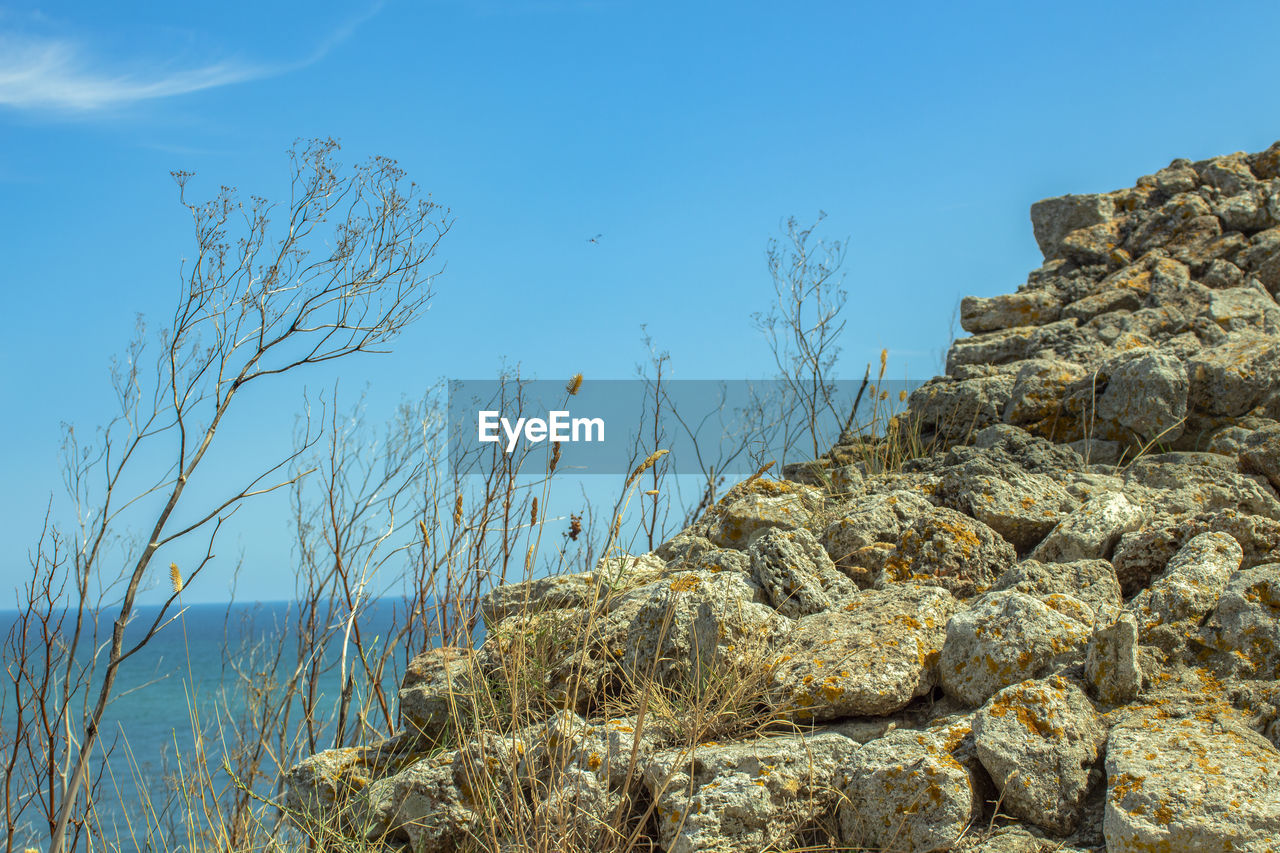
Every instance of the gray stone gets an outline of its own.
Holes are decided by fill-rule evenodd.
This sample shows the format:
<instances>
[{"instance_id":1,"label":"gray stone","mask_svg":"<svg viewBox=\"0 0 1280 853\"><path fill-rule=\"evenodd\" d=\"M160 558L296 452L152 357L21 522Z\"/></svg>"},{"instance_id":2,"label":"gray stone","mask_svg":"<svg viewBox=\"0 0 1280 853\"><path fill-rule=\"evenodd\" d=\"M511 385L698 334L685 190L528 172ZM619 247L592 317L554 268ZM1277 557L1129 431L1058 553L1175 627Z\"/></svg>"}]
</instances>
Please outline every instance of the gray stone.
<instances>
[{"instance_id":1,"label":"gray stone","mask_svg":"<svg viewBox=\"0 0 1280 853\"><path fill-rule=\"evenodd\" d=\"M1022 326L1036 326L1057 320L1062 306L1050 291L1034 290L1010 294L1004 294L988 298L968 296L961 300L960 326L970 333L990 331Z\"/></svg>"},{"instance_id":2,"label":"gray stone","mask_svg":"<svg viewBox=\"0 0 1280 853\"><path fill-rule=\"evenodd\" d=\"M1128 607L1137 620L1141 635L1146 638L1155 628L1198 620L1213 609L1229 578L1241 565L1242 549L1232 536L1218 532L1210 532L1194 537L1176 553L1159 577L1154 580L1150 588L1141 592L1129 602Z\"/></svg>"},{"instance_id":3,"label":"gray stone","mask_svg":"<svg viewBox=\"0 0 1280 853\"><path fill-rule=\"evenodd\" d=\"M841 842L852 847L891 850L930 851L951 849L981 809L980 789L971 772L953 756L942 739L925 732L897 730L860 748L848 765L838 812Z\"/></svg>"},{"instance_id":4,"label":"gray stone","mask_svg":"<svg viewBox=\"0 0 1280 853\"><path fill-rule=\"evenodd\" d=\"M945 444L961 440L984 427L1000 422L1014 384L1014 377L1010 375L996 375L962 380L945 378L931 381L912 392L908 401L910 419L926 437L933 433Z\"/></svg>"},{"instance_id":5,"label":"gray stone","mask_svg":"<svg viewBox=\"0 0 1280 853\"><path fill-rule=\"evenodd\" d=\"M1079 507L1079 502L1049 476L1029 473L1014 464L1001 464L997 459L979 457L944 471L938 494L944 505L968 514L989 527L1021 552L1030 550L1070 513Z\"/></svg>"},{"instance_id":6,"label":"gray stone","mask_svg":"<svg viewBox=\"0 0 1280 853\"><path fill-rule=\"evenodd\" d=\"M1256 853L1275 850L1275 840L1280 837L1280 753L1261 736L1227 714L1197 709L1188 712L1165 706L1132 712L1111 729L1106 750L1107 800L1104 829L1108 851L1250 851Z\"/></svg>"},{"instance_id":7,"label":"gray stone","mask_svg":"<svg viewBox=\"0 0 1280 853\"><path fill-rule=\"evenodd\" d=\"M747 576L734 572L686 572L667 576L660 581L625 593L604 619L600 629L607 657L614 662L614 669L633 681L654 678L668 686L692 683L748 653L761 651L784 631L787 620L766 604L765 592Z\"/></svg>"},{"instance_id":8,"label":"gray stone","mask_svg":"<svg viewBox=\"0 0 1280 853\"><path fill-rule=\"evenodd\" d=\"M469 648L439 647L419 654L409 662L398 694L401 724L426 742L434 742L457 721L470 719L474 702L472 682L479 665L473 660L474 654Z\"/></svg>"},{"instance_id":9,"label":"gray stone","mask_svg":"<svg viewBox=\"0 0 1280 853\"><path fill-rule=\"evenodd\" d=\"M758 536L771 529L792 530L809 524L814 512L823 502L820 493L811 487L784 481L756 480L744 494L731 492L709 514L710 527L709 538L718 546L745 549Z\"/></svg>"},{"instance_id":10,"label":"gray stone","mask_svg":"<svg viewBox=\"0 0 1280 853\"><path fill-rule=\"evenodd\" d=\"M1120 439L1133 435L1144 441L1158 439L1171 442L1180 435L1186 414L1189 383L1185 365L1175 357L1158 351L1135 354L1110 369L1109 381L1097 404L1097 415L1108 438Z\"/></svg>"},{"instance_id":11,"label":"gray stone","mask_svg":"<svg viewBox=\"0 0 1280 853\"><path fill-rule=\"evenodd\" d=\"M1078 324L1077 319L1069 318L1036 327L1018 327L985 333L957 341L952 345L947 358L947 371L950 375L957 366L974 364L999 365L1021 360L1037 355L1043 350L1053 350L1064 339L1070 339L1075 335Z\"/></svg>"},{"instance_id":12,"label":"gray stone","mask_svg":"<svg viewBox=\"0 0 1280 853\"><path fill-rule=\"evenodd\" d=\"M1018 564L1001 575L994 584L993 591L1010 590L1032 595L1053 606L1046 598L1052 595L1069 595L1086 604L1097 621L1108 623L1118 616L1123 605L1121 591L1114 569L1107 561L1099 559L1086 559L1048 565L1030 558Z\"/></svg>"},{"instance_id":13,"label":"gray stone","mask_svg":"<svg viewBox=\"0 0 1280 853\"><path fill-rule=\"evenodd\" d=\"M974 717L973 731L978 758L1000 790L1003 810L1061 836L1073 831L1079 819L1081 806L1092 784L1101 777L1096 766L1107 731L1082 690L1070 682L1055 676L1045 680L1024 682L1005 688L993 696Z\"/></svg>"},{"instance_id":14,"label":"gray stone","mask_svg":"<svg viewBox=\"0 0 1280 853\"><path fill-rule=\"evenodd\" d=\"M1016 562L1016 553L1011 545L983 523L949 508L939 507L919 518L904 531L896 547L888 556L878 585L882 586L905 582L920 583L942 587L958 597L969 597L987 590L998 576Z\"/></svg>"},{"instance_id":15,"label":"gray stone","mask_svg":"<svg viewBox=\"0 0 1280 853\"><path fill-rule=\"evenodd\" d=\"M1062 256L1062 239L1073 231L1109 221L1115 215L1114 204L1110 198L1102 194L1069 195L1041 200L1031 206L1031 217L1035 238L1044 258L1048 260Z\"/></svg>"},{"instance_id":16,"label":"gray stone","mask_svg":"<svg viewBox=\"0 0 1280 853\"><path fill-rule=\"evenodd\" d=\"M1252 432L1242 443L1238 458L1240 471L1260 475L1266 478L1274 489L1280 492L1280 424Z\"/></svg>"},{"instance_id":17,"label":"gray stone","mask_svg":"<svg viewBox=\"0 0 1280 853\"><path fill-rule=\"evenodd\" d=\"M1132 501L1148 508L1153 515L1179 515L1225 510L1231 510L1242 515L1259 516L1280 520L1280 502L1275 493L1257 478L1241 474L1222 465L1231 461L1215 454L1162 454L1137 459L1127 470L1125 476L1125 493Z\"/></svg>"},{"instance_id":18,"label":"gray stone","mask_svg":"<svg viewBox=\"0 0 1280 853\"><path fill-rule=\"evenodd\" d=\"M856 592L857 588L851 579L838 571L828 554L809 530L801 528L796 530L770 530L757 537L748 552L754 577L767 594L771 605L783 615L794 618L830 609L839 601Z\"/></svg>"},{"instance_id":19,"label":"gray stone","mask_svg":"<svg viewBox=\"0 0 1280 853\"><path fill-rule=\"evenodd\" d=\"M1255 330L1270 335L1280 334L1280 305L1261 287L1239 287L1213 291L1205 316L1225 331L1232 332Z\"/></svg>"},{"instance_id":20,"label":"gray stone","mask_svg":"<svg viewBox=\"0 0 1280 853\"><path fill-rule=\"evenodd\" d=\"M668 853L714 850L726 853L751 853L774 846L786 847L801 827L834 807L837 795L835 786L841 769L849 764L859 747L852 741L838 734L765 738L740 743L661 751L645 766L643 780L654 802L661 844Z\"/></svg>"},{"instance_id":21,"label":"gray stone","mask_svg":"<svg viewBox=\"0 0 1280 853\"><path fill-rule=\"evenodd\" d=\"M496 587L482 597L480 608L486 624L494 625L514 615L548 610L590 606L602 600L615 588L638 585L649 582L661 575L665 567L662 559L651 553L639 556L621 555L600 559L595 571L566 575L556 575Z\"/></svg>"},{"instance_id":22,"label":"gray stone","mask_svg":"<svg viewBox=\"0 0 1280 853\"><path fill-rule=\"evenodd\" d=\"M1100 702L1106 705L1120 705L1132 701L1140 690L1143 676L1138 657L1138 625L1132 613L1124 613L1113 623L1104 627L1096 627L1089 639L1085 667L1086 677Z\"/></svg>"},{"instance_id":23,"label":"gray stone","mask_svg":"<svg viewBox=\"0 0 1280 853\"><path fill-rule=\"evenodd\" d=\"M939 682L947 693L970 705L979 706L1004 687L1047 674L1057 667L1082 660L1090 630L1078 620L1058 612L1037 598L1016 591L1000 591L986 594L954 616L947 625L945 642L938 665Z\"/></svg>"},{"instance_id":24,"label":"gray stone","mask_svg":"<svg viewBox=\"0 0 1280 853\"><path fill-rule=\"evenodd\" d=\"M887 557L899 540L904 529L911 524L914 518L932 511L933 507L926 499L911 491L900 490L887 493L870 495L849 503L823 531L821 543L836 566L862 588L869 586L883 566Z\"/></svg>"},{"instance_id":25,"label":"gray stone","mask_svg":"<svg viewBox=\"0 0 1280 853\"><path fill-rule=\"evenodd\" d=\"M1229 655L1247 677L1265 680L1280 680L1280 563L1272 563L1237 572L1231 576L1200 636L1202 643Z\"/></svg>"},{"instance_id":26,"label":"gray stone","mask_svg":"<svg viewBox=\"0 0 1280 853\"><path fill-rule=\"evenodd\" d=\"M1003 419L1006 423L1020 426L1036 434L1051 438L1073 434L1076 426L1074 415L1067 411L1063 404L1069 389L1088 375L1082 365L1059 359L1031 359L1021 363L1003 413Z\"/></svg>"},{"instance_id":27,"label":"gray stone","mask_svg":"<svg viewBox=\"0 0 1280 853\"><path fill-rule=\"evenodd\" d=\"M1068 562L1085 559L1108 558L1122 535L1138 528L1146 518L1146 512L1140 507L1133 504L1121 493L1103 493L1092 498L1060 521L1040 542L1031 555L1033 559L1043 562Z\"/></svg>"},{"instance_id":28,"label":"gray stone","mask_svg":"<svg viewBox=\"0 0 1280 853\"><path fill-rule=\"evenodd\" d=\"M1189 405L1197 411L1216 416L1240 417L1250 412L1268 397L1280 381L1280 339L1257 332L1237 332L1229 335L1223 343L1202 349L1188 358L1187 369L1190 380Z\"/></svg>"},{"instance_id":29,"label":"gray stone","mask_svg":"<svg viewBox=\"0 0 1280 853\"><path fill-rule=\"evenodd\" d=\"M882 590L865 591L845 602L839 609L798 619L772 663L770 694L778 712L802 721L820 721L859 715L888 715L906 706L911 700L928 692L935 683L934 667L946 633L947 621L958 606L952 596L939 588L901 585Z\"/></svg>"}]
</instances>

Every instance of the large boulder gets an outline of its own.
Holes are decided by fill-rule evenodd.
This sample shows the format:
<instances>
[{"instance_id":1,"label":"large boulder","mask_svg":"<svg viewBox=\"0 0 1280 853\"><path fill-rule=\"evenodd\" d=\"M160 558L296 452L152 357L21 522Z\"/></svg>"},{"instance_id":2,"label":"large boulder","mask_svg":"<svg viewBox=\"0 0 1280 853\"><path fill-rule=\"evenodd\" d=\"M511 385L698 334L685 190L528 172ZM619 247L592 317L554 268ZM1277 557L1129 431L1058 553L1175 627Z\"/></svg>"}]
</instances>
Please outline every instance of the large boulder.
<instances>
[{"instance_id":1,"label":"large boulder","mask_svg":"<svg viewBox=\"0 0 1280 853\"><path fill-rule=\"evenodd\" d=\"M1107 801L1105 823L1107 850L1121 853L1156 850L1203 851L1273 851L1280 834L1280 751L1226 710L1205 706L1178 706L1167 704L1126 714L1110 731L1106 749Z\"/></svg>"},{"instance_id":2,"label":"large boulder","mask_svg":"<svg viewBox=\"0 0 1280 853\"><path fill-rule=\"evenodd\" d=\"M809 822L834 808L838 796L836 782L859 748L855 742L839 734L823 733L807 737L793 736L750 740L740 743L667 750L656 753L644 768L643 779L655 807L661 844L670 853L712 850L728 853L753 853L776 845L783 847Z\"/></svg>"},{"instance_id":3,"label":"large boulder","mask_svg":"<svg viewBox=\"0 0 1280 853\"><path fill-rule=\"evenodd\" d=\"M778 711L800 720L827 720L857 715L885 715L905 707L912 699L925 694L935 685L935 664L946 633L947 622L958 606L952 595L937 587L904 585L859 593L837 609L797 619L772 664L770 692Z\"/></svg>"},{"instance_id":4,"label":"large boulder","mask_svg":"<svg viewBox=\"0 0 1280 853\"><path fill-rule=\"evenodd\" d=\"M1065 835L1075 828L1085 796L1101 775L1098 765L1107 730L1083 691L1076 685L1057 676L1045 680L1024 682L1005 688L993 696L974 717L973 730L977 755L1002 794L1002 804L1005 811L1059 835Z\"/></svg>"},{"instance_id":5,"label":"large boulder","mask_svg":"<svg viewBox=\"0 0 1280 853\"><path fill-rule=\"evenodd\" d=\"M930 733L898 729L856 751L846 768L839 814L840 841L856 848L938 851L951 849L981 809L981 787L974 774L953 756L946 741Z\"/></svg>"},{"instance_id":6,"label":"large boulder","mask_svg":"<svg viewBox=\"0 0 1280 853\"><path fill-rule=\"evenodd\" d=\"M938 664L938 679L946 693L970 705L981 705L1002 688L1049 673L1059 666L1083 660L1090 629L1081 620L1059 612L1040 600L1024 593L1007 590L985 594L951 619L946 628L946 638Z\"/></svg>"}]
</instances>

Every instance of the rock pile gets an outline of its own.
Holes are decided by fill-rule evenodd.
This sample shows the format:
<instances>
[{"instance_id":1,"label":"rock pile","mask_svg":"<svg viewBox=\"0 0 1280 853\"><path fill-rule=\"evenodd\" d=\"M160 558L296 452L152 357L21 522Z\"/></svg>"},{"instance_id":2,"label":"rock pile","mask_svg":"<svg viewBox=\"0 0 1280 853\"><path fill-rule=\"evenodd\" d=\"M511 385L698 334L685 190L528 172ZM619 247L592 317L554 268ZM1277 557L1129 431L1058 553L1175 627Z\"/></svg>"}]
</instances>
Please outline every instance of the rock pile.
<instances>
[{"instance_id":1,"label":"rock pile","mask_svg":"<svg viewBox=\"0 0 1280 853\"><path fill-rule=\"evenodd\" d=\"M595 573L502 587L485 602L492 630L479 650L432 650L413 662L400 696L405 733L373 749L321 752L287 774L287 804L298 813L322 813L385 843L423 853L467 848L484 823L514 851L523 825L556 835L547 848L602 849L622 825L666 851L750 851L814 843L878 851L1280 850L1280 248L1280 147L1279 143L1262 153L1174 163L1125 191L1045 200L1032 207L1032 223L1046 261L1015 294L963 301L964 338L951 347L946 373L915 391L897 428L917 432L932 451L886 473L858 463L853 446L837 446L820 462L830 475L815 483L749 480L653 554L604 561ZM540 659L550 707L535 724L443 742L449 726L472 715L478 684L501 669L523 637L552 637ZM661 720L615 713L609 698L638 683L688 698L719 688L769 724L737 728L722 719L719 742Z\"/></svg>"}]
</instances>

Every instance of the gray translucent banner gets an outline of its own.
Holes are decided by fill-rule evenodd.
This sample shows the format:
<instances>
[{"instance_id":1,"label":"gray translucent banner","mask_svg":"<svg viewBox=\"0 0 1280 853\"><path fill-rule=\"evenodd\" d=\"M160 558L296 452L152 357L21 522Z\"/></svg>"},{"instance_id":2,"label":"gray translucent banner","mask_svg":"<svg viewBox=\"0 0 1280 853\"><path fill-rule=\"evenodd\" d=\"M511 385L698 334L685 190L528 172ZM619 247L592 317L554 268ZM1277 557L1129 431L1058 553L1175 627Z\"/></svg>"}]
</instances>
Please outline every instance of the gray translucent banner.
<instances>
[{"instance_id":1,"label":"gray translucent banner","mask_svg":"<svg viewBox=\"0 0 1280 853\"><path fill-rule=\"evenodd\" d=\"M869 435L881 432L891 416L904 410L907 395L922 382L909 380L844 380L815 385L794 385L781 380L602 380L583 380L571 394L572 381L512 380L453 380L449 381L448 426L450 467L457 475L484 474L496 466L513 467L522 474L539 475L554 467L555 473L626 475L657 449L669 451L661 460L667 474L748 476L769 460L782 465L812 458L834 444L842 432Z\"/></svg>"}]
</instances>

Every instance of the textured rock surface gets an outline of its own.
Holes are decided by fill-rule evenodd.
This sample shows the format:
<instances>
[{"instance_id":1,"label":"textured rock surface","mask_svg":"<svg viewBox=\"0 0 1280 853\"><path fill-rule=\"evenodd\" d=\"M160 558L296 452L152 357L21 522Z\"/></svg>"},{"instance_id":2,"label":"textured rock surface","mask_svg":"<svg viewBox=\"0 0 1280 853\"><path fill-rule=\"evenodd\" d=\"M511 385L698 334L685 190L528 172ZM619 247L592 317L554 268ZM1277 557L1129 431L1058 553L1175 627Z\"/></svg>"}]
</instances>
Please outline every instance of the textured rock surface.
<instances>
[{"instance_id":1,"label":"textured rock surface","mask_svg":"<svg viewBox=\"0 0 1280 853\"><path fill-rule=\"evenodd\" d=\"M940 507L919 518L904 530L894 550L887 556L881 579L893 583L908 581L938 586L960 597L972 596L989 588L996 578L1016 561L1016 554L1012 546L986 525L951 509Z\"/></svg>"},{"instance_id":2,"label":"textured rock surface","mask_svg":"<svg viewBox=\"0 0 1280 853\"><path fill-rule=\"evenodd\" d=\"M978 789L970 772L951 754L948 743L933 734L923 732L895 731L862 747L848 764L839 813L840 839L844 844L869 848L929 851L950 849L980 808Z\"/></svg>"},{"instance_id":3,"label":"textured rock surface","mask_svg":"<svg viewBox=\"0 0 1280 853\"><path fill-rule=\"evenodd\" d=\"M1014 815L1062 836L1075 829L1082 803L1092 784L1101 777L1097 765L1107 731L1081 688L1056 676L1043 681L1027 681L1001 690L974 716L973 731L978 757L1002 793L1004 808Z\"/></svg>"},{"instance_id":4,"label":"textured rock surface","mask_svg":"<svg viewBox=\"0 0 1280 853\"><path fill-rule=\"evenodd\" d=\"M1227 713L1205 708L1164 708L1136 712L1120 721L1110 732L1106 749L1107 801L1105 832L1108 851L1188 850L1272 851L1280 832L1280 753L1268 741Z\"/></svg>"},{"instance_id":5,"label":"textured rock surface","mask_svg":"<svg viewBox=\"0 0 1280 853\"><path fill-rule=\"evenodd\" d=\"M749 853L786 840L808 821L834 807L837 793L830 783L853 758L858 744L839 734L820 734L807 738L781 737L699 749L694 756L684 749L657 753L644 769L644 782L655 804L663 848L674 853L710 850Z\"/></svg>"},{"instance_id":6,"label":"textured rock surface","mask_svg":"<svg viewBox=\"0 0 1280 853\"><path fill-rule=\"evenodd\" d=\"M838 571L828 554L809 530L801 528L797 530L769 530L758 537L748 551L754 577L767 594L771 605L781 614L794 618L831 609L838 602L856 592L857 588L849 578Z\"/></svg>"},{"instance_id":7,"label":"textured rock surface","mask_svg":"<svg viewBox=\"0 0 1280 853\"><path fill-rule=\"evenodd\" d=\"M1037 598L1016 591L1002 591L987 594L951 619L946 628L946 638L938 664L939 681L947 693L971 705L981 705L995 693L1006 686L1037 677L1060 665L1083 659L1089 628L1079 620L1059 613Z\"/></svg>"},{"instance_id":8,"label":"textured rock surface","mask_svg":"<svg viewBox=\"0 0 1280 853\"><path fill-rule=\"evenodd\" d=\"M1145 518L1145 512L1127 499L1123 493L1103 493L1090 499L1083 505L1063 518L1040 542L1031 555L1034 559L1051 563L1098 558L1109 559L1112 551L1122 535L1139 527Z\"/></svg>"},{"instance_id":9,"label":"textured rock surface","mask_svg":"<svg viewBox=\"0 0 1280 853\"><path fill-rule=\"evenodd\" d=\"M1142 684L1142 673L1138 655L1138 625L1132 614L1124 613L1112 624L1097 627L1089 638L1086 656L1086 676L1098 700L1105 705L1116 705L1128 702L1137 696Z\"/></svg>"},{"instance_id":10,"label":"textured rock surface","mask_svg":"<svg viewBox=\"0 0 1280 853\"><path fill-rule=\"evenodd\" d=\"M832 611L798 619L772 665L771 692L780 710L803 720L825 720L856 715L884 715L901 709L912 699L928 692L935 684L935 664L946 633L947 622L957 605L950 593L928 586L863 592Z\"/></svg>"},{"instance_id":11,"label":"textured rock surface","mask_svg":"<svg viewBox=\"0 0 1280 853\"><path fill-rule=\"evenodd\" d=\"M1266 680L1280 679L1280 563L1273 563L1238 572L1230 578L1201 634L1202 642L1232 656L1248 676Z\"/></svg>"}]
</instances>

